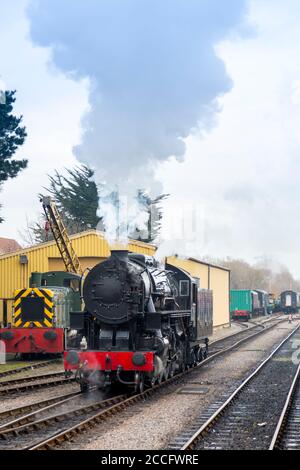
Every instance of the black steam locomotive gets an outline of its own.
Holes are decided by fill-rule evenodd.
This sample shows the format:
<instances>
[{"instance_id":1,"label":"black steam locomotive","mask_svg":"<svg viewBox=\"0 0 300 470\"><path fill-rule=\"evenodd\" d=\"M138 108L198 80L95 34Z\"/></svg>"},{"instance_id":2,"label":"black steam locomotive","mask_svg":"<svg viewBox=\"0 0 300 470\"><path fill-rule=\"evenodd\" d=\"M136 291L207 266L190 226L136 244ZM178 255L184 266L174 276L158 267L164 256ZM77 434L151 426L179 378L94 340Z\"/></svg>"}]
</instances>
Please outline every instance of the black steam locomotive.
<instances>
[{"instance_id":1,"label":"black steam locomotive","mask_svg":"<svg viewBox=\"0 0 300 470\"><path fill-rule=\"evenodd\" d=\"M198 288L199 280L192 278L186 271L170 265L161 266L154 258L121 250L112 251L111 257L94 267L87 276L83 286L84 312L74 312L70 314L72 329L77 330L78 348L66 350L64 357L66 374L74 370L83 390L88 388L89 384L96 384L99 388L118 382L131 386L137 391L142 391L145 383L152 386L174 374L198 363L207 355L208 337L212 332L212 292Z\"/></svg>"}]
</instances>

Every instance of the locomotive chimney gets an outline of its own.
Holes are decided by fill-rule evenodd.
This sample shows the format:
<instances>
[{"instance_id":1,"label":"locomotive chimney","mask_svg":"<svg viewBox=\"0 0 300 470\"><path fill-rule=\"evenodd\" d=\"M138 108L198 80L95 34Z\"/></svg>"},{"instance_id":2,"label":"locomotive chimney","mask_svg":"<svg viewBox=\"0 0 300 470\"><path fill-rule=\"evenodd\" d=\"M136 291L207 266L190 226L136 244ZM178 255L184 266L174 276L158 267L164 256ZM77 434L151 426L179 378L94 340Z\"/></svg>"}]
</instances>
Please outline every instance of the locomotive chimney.
<instances>
[{"instance_id":1,"label":"locomotive chimney","mask_svg":"<svg viewBox=\"0 0 300 470\"><path fill-rule=\"evenodd\" d=\"M120 261L127 262L128 260L128 250L124 249L112 249L111 252L111 256L118 258Z\"/></svg>"}]
</instances>

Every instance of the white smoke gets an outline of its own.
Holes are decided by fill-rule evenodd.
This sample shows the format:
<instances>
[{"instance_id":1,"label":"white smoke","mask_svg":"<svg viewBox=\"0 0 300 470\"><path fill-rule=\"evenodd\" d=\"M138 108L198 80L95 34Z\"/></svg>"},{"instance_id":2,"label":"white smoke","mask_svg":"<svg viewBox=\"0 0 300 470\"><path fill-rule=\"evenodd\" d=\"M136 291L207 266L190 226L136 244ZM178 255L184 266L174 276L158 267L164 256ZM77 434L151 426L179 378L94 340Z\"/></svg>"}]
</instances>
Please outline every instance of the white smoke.
<instances>
[{"instance_id":1,"label":"white smoke","mask_svg":"<svg viewBox=\"0 0 300 470\"><path fill-rule=\"evenodd\" d=\"M33 0L28 10L31 39L40 46L50 47L54 64L76 80L87 76L91 84L90 93L90 111L83 121L84 133L82 143L73 150L79 160L101 171L109 186L118 186L122 201L117 214L112 201L100 205L99 214L103 219L109 238L116 235L122 238L136 227L142 231L147 223L147 213L136 200L137 189L147 189L150 194L157 195L157 185L153 176L156 165L172 156L180 160L185 155L185 139L195 127L209 128L213 125L216 109L216 97L230 91L232 84L223 63L216 55L214 47L240 20L245 10L246 0L188 0L77 0ZM127 222L123 220L123 213L127 213ZM120 220L116 225L115 216Z\"/></svg>"},{"instance_id":2,"label":"white smoke","mask_svg":"<svg viewBox=\"0 0 300 470\"><path fill-rule=\"evenodd\" d=\"M99 208L97 214L101 219L98 226L99 231L103 227L105 231L105 235L110 244L118 243L122 245L127 245L129 237L140 238L147 237L148 233L149 211L138 197L137 193L123 187L121 191L117 186L113 191L105 186L101 191Z\"/></svg>"}]
</instances>

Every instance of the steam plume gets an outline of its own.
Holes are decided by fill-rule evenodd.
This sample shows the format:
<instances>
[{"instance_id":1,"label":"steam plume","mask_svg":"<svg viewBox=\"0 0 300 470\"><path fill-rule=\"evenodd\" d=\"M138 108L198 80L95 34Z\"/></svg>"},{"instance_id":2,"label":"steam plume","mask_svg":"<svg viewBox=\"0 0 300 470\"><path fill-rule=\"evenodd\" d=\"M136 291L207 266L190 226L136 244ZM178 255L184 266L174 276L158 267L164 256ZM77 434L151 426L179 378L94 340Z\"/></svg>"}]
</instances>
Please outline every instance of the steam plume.
<instances>
[{"instance_id":1,"label":"steam plume","mask_svg":"<svg viewBox=\"0 0 300 470\"><path fill-rule=\"evenodd\" d=\"M117 184L127 194L129 188L147 188L153 193L157 192L153 175L154 163L174 156L180 160L185 152L184 140L199 123L205 127L211 127L216 109L215 99L218 95L228 92L232 85L223 63L215 54L214 47L239 21L246 5L242 0L144 0L32 0L28 12L30 19L32 40L39 45L52 48L54 64L61 70L77 79L88 76L90 80L90 113L82 120L85 131L82 144L74 150L79 160L94 167L112 184Z\"/></svg>"}]
</instances>

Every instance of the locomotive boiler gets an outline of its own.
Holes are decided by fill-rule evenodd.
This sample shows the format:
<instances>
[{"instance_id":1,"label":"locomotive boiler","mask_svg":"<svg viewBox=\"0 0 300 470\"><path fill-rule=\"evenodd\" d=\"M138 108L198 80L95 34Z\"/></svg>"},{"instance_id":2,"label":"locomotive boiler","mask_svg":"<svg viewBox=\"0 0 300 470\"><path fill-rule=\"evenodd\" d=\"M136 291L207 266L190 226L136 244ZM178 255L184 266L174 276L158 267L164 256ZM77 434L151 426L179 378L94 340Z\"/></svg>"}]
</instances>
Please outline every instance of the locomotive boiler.
<instances>
[{"instance_id":1,"label":"locomotive boiler","mask_svg":"<svg viewBox=\"0 0 300 470\"><path fill-rule=\"evenodd\" d=\"M90 384L95 384L100 388L116 382L131 386L137 391L142 391L145 383L151 386L186 368L195 365L207 355L208 336L212 333L212 291L199 289L199 280L192 277L183 270L171 265L162 266L152 257L130 253L124 250L112 251L110 258L94 267L86 277L83 288L84 312L70 312L71 328L77 331L78 347L65 351L65 372L75 371L82 390L87 389Z\"/></svg>"}]
</instances>

